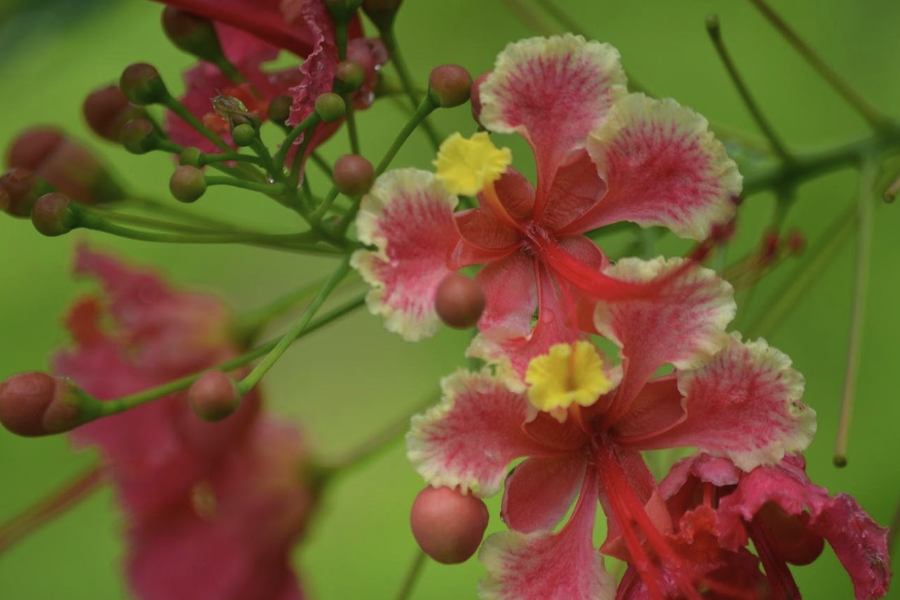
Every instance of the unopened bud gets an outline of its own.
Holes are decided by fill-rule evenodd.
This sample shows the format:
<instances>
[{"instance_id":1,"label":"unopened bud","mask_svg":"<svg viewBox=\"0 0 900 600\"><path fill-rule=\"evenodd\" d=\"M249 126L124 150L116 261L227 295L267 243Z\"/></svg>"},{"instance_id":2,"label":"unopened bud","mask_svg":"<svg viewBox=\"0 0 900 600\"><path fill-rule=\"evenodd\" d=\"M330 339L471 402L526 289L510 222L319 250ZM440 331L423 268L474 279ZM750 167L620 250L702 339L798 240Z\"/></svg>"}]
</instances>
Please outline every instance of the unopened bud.
<instances>
[{"instance_id":1,"label":"unopened bud","mask_svg":"<svg viewBox=\"0 0 900 600\"><path fill-rule=\"evenodd\" d=\"M429 77L429 95L438 106L448 108L459 106L469 100L473 82L472 77L466 69L459 65L450 64L439 66L433 69Z\"/></svg>"},{"instance_id":2,"label":"unopened bud","mask_svg":"<svg viewBox=\"0 0 900 600\"><path fill-rule=\"evenodd\" d=\"M240 147L250 146L257 138L257 133L255 128L250 124L244 123L235 126L232 131L232 139L235 144Z\"/></svg>"},{"instance_id":3,"label":"unopened bud","mask_svg":"<svg viewBox=\"0 0 900 600\"><path fill-rule=\"evenodd\" d=\"M226 374L220 371L209 371L199 376L189 389L187 395L188 401L194 414L204 421L213 422L219 421L231 415L239 405L240 393L234 381Z\"/></svg>"},{"instance_id":4,"label":"unopened bud","mask_svg":"<svg viewBox=\"0 0 900 600\"><path fill-rule=\"evenodd\" d=\"M268 119L274 123L281 125L285 123L290 116L290 112L293 100L290 96L282 95L283 96L278 96L271 100L268 107Z\"/></svg>"},{"instance_id":5,"label":"unopened bud","mask_svg":"<svg viewBox=\"0 0 900 600\"><path fill-rule=\"evenodd\" d=\"M10 167L23 167L33 172L60 192L64 193L77 202L87 204L112 202L124 199L127 195L122 187L96 156L82 145L71 139L59 130L51 127L33 127L20 134L12 144L7 153L7 161Z\"/></svg>"},{"instance_id":6,"label":"unopened bud","mask_svg":"<svg viewBox=\"0 0 900 600\"><path fill-rule=\"evenodd\" d=\"M317 97L315 103L315 110L324 122L332 122L337 121L344 117L346 107L344 101L339 95L332 93L324 93Z\"/></svg>"},{"instance_id":7,"label":"unopened bud","mask_svg":"<svg viewBox=\"0 0 900 600\"><path fill-rule=\"evenodd\" d=\"M138 155L145 154L157 148L159 140L159 135L155 127L151 121L141 118L129 120L121 127L119 140L125 149L130 152Z\"/></svg>"},{"instance_id":8,"label":"unopened bud","mask_svg":"<svg viewBox=\"0 0 900 600\"><path fill-rule=\"evenodd\" d=\"M362 3L362 0L324 0L329 13L334 21L340 23L347 23L355 14Z\"/></svg>"},{"instance_id":9,"label":"unopened bud","mask_svg":"<svg viewBox=\"0 0 900 600\"><path fill-rule=\"evenodd\" d=\"M350 61L342 61L336 66L334 81L334 87L336 92L342 94L352 93L360 88L364 84L366 74L364 68L356 62Z\"/></svg>"},{"instance_id":10,"label":"unopened bud","mask_svg":"<svg viewBox=\"0 0 900 600\"><path fill-rule=\"evenodd\" d=\"M25 218L30 216L32 207L37 199L42 195L53 191L52 186L28 169L20 167L14 167L0 177L0 209L12 216Z\"/></svg>"},{"instance_id":11,"label":"unopened bud","mask_svg":"<svg viewBox=\"0 0 900 600\"><path fill-rule=\"evenodd\" d=\"M181 153L179 157L179 164L182 165L197 167L203 166L202 161L203 152L199 148L193 147L186 147Z\"/></svg>"},{"instance_id":12,"label":"unopened bud","mask_svg":"<svg viewBox=\"0 0 900 600\"><path fill-rule=\"evenodd\" d=\"M86 97L82 109L85 118L92 131L106 140L118 143L122 126L131 119L147 116L146 110L141 107L131 104L122 92L117 86L111 85L94 91Z\"/></svg>"},{"instance_id":13,"label":"unopened bud","mask_svg":"<svg viewBox=\"0 0 900 600\"><path fill-rule=\"evenodd\" d=\"M347 154L338 158L334 165L333 174L334 183L340 193L353 197L358 197L368 192L374 181L375 176L373 167L370 161L359 155Z\"/></svg>"},{"instance_id":14,"label":"unopened bud","mask_svg":"<svg viewBox=\"0 0 900 600\"><path fill-rule=\"evenodd\" d=\"M36 230L47 237L56 237L67 233L78 226L78 217L71 207L71 199L61 193L49 193L38 198L31 211L31 220Z\"/></svg>"},{"instance_id":15,"label":"unopened bud","mask_svg":"<svg viewBox=\"0 0 900 600\"><path fill-rule=\"evenodd\" d=\"M376 26L380 30L388 29L392 27L397 12L403 0L363 0L362 5L362 10Z\"/></svg>"},{"instance_id":16,"label":"unopened bud","mask_svg":"<svg viewBox=\"0 0 900 600\"><path fill-rule=\"evenodd\" d=\"M161 20L163 29L166 35L175 46L183 51L208 62L215 63L225 58L214 24L208 19L167 5L163 11Z\"/></svg>"},{"instance_id":17,"label":"unopened bud","mask_svg":"<svg viewBox=\"0 0 900 600\"><path fill-rule=\"evenodd\" d=\"M450 327L463 329L475 326L485 307L485 297L480 285L475 280L456 273L450 273L442 280L437 289L435 297L435 309L440 319Z\"/></svg>"},{"instance_id":18,"label":"unopened bud","mask_svg":"<svg viewBox=\"0 0 900 600\"><path fill-rule=\"evenodd\" d=\"M68 381L40 372L28 372L12 376L0 384L0 423L13 434L30 437L55 434L70 430L83 422L82 412L78 407L77 395Z\"/></svg>"},{"instance_id":19,"label":"unopened bud","mask_svg":"<svg viewBox=\"0 0 900 600\"><path fill-rule=\"evenodd\" d=\"M138 105L147 105L161 102L170 95L157 69L146 63L136 63L126 67L120 78L119 87L129 101Z\"/></svg>"},{"instance_id":20,"label":"unopened bud","mask_svg":"<svg viewBox=\"0 0 900 600\"><path fill-rule=\"evenodd\" d=\"M194 202L204 195L207 185L202 171L196 167L185 165L177 168L171 177L169 183L169 188L173 197L182 202L187 203Z\"/></svg>"},{"instance_id":21,"label":"unopened bud","mask_svg":"<svg viewBox=\"0 0 900 600\"><path fill-rule=\"evenodd\" d=\"M469 494L462 494L454 489L428 487L420 492L413 504L410 517L411 528L416 541L426 554L438 562L445 564L455 564L463 562L473 555L481 543L489 518L489 514L483 501Z\"/></svg>"},{"instance_id":22,"label":"unopened bud","mask_svg":"<svg viewBox=\"0 0 900 600\"><path fill-rule=\"evenodd\" d=\"M482 105L480 97L480 87L491 73L489 72L481 75L473 81L470 91L470 102L473 118L479 125L483 126L480 120L480 114L482 109Z\"/></svg>"}]
</instances>

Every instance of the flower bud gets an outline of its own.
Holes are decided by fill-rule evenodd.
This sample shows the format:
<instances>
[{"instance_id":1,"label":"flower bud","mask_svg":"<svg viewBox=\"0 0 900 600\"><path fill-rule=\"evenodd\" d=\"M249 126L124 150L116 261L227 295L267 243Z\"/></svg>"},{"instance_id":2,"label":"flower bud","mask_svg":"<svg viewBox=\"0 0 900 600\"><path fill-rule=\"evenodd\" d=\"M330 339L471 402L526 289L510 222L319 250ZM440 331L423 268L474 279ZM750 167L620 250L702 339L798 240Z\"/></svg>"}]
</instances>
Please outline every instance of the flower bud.
<instances>
[{"instance_id":1,"label":"flower bud","mask_svg":"<svg viewBox=\"0 0 900 600\"><path fill-rule=\"evenodd\" d=\"M30 216L32 207L39 196L53 191L51 186L28 169L20 167L14 167L0 177L0 210L6 212L12 216L25 218Z\"/></svg>"},{"instance_id":2,"label":"flower bud","mask_svg":"<svg viewBox=\"0 0 900 600\"><path fill-rule=\"evenodd\" d=\"M344 101L339 95L332 93L324 93L317 97L315 103L315 110L324 122L332 122L337 121L344 117L346 107Z\"/></svg>"},{"instance_id":3,"label":"flower bud","mask_svg":"<svg viewBox=\"0 0 900 600\"><path fill-rule=\"evenodd\" d=\"M477 322L485 307L485 297L480 285L475 280L456 273L450 273L442 280L437 289L435 297L435 309L440 319L450 327L462 329L473 327Z\"/></svg>"},{"instance_id":4,"label":"flower bud","mask_svg":"<svg viewBox=\"0 0 900 600\"><path fill-rule=\"evenodd\" d=\"M470 101L473 119L481 126L484 127L480 120L480 114L482 109L482 105L480 97L480 87L491 73L491 72L483 74L476 78L471 87L470 92Z\"/></svg>"},{"instance_id":5,"label":"flower bud","mask_svg":"<svg viewBox=\"0 0 900 600\"><path fill-rule=\"evenodd\" d=\"M172 196L181 202L187 203L191 203L197 200L204 195L207 186L202 170L192 166L184 165L177 168L171 177L169 183L169 188Z\"/></svg>"},{"instance_id":6,"label":"flower bud","mask_svg":"<svg viewBox=\"0 0 900 600\"><path fill-rule=\"evenodd\" d=\"M118 143L122 126L129 120L147 116L146 110L130 103L118 86L111 85L96 90L87 96L82 107L83 114L91 130L99 136L109 141Z\"/></svg>"},{"instance_id":7,"label":"flower bud","mask_svg":"<svg viewBox=\"0 0 900 600\"><path fill-rule=\"evenodd\" d=\"M120 78L119 87L129 101L138 105L145 105L159 103L169 96L166 86L156 68L146 63L136 63L126 67Z\"/></svg>"},{"instance_id":8,"label":"flower bud","mask_svg":"<svg viewBox=\"0 0 900 600\"><path fill-rule=\"evenodd\" d=\"M396 14L403 0L363 0L362 5L362 10L376 26L380 31L392 27Z\"/></svg>"},{"instance_id":9,"label":"flower bud","mask_svg":"<svg viewBox=\"0 0 900 600\"><path fill-rule=\"evenodd\" d=\"M489 518L487 509L483 501L469 494L462 494L454 489L428 487L420 492L413 504L410 517L411 528L416 541L426 554L438 562L445 564L457 564L465 561L475 553L481 543Z\"/></svg>"},{"instance_id":10,"label":"flower bud","mask_svg":"<svg viewBox=\"0 0 900 600\"><path fill-rule=\"evenodd\" d=\"M342 61L336 66L334 81L334 88L337 93L344 94L351 93L359 89L364 83L366 74L364 68L356 62L350 61Z\"/></svg>"},{"instance_id":11,"label":"flower bud","mask_svg":"<svg viewBox=\"0 0 900 600\"><path fill-rule=\"evenodd\" d=\"M56 378L41 372L27 372L12 376L0 384L0 423L11 432L21 436L32 437L59 433L67 431L83 423L82 412L78 407L77 397L71 385L67 380Z\"/></svg>"},{"instance_id":12,"label":"flower bud","mask_svg":"<svg viewBox=\"0 0 900 600\"><path fill-rule=\"evenodd\" d=\"M139 118L128 121L121 127L119 140L125 149L130 152L138 155L145 154L157 148L159 139L159 136L152 122L147 119Z\"/></svg>"},{"instance_id":13,"label":"flower bud","mask_svg":"<svg viewBox=\"0 0 900 600\"><path fill-rule=\"evenodd\" d=\"M257 138L257 133L253 125L245 122L234 127L232 131L232 139L235 144L240 147L250 146Z\"/></svg>"},{"instance_id":14,"label":"flower bud","mask_svg":"<svg viewBox=\"0 0 900 600\"><path fill-rule=\"evenodd\" d=\"M203 17L168 5L163 11L161 19L164 32L169 39L177 48L202 60L213 63L225 59L215 27L211 21Z\"/></svg>"},{"instance_id":15,"label":"flower bud","mask_svg":"<svg viewBox=\"0 0 900 600\"><path fill-rule=\"evenodd\" d=\"M234 381L226 374L220 371L210 371L200 375L196 381L189 388L187 395L190 406L195 415L204 421L211 422L219 421L231 415L239 405L240 393Z\"/></svg>"},{"instance_id":16,"label":"flower bud","mask_svg":"<svg viewBox=\"0 0 900 600\"><path fill-rule=\"evenodd\" d=\"M10 167L22 167L31 171L76 202L87 204L114 202L124 199L128 196L122 187L94 154L80 144L71 139L58 129L50 127L33 127L24 131L14 140L7 153L7 162Z\"/></svg>"},{"instance_id":17,"label":"flower bud","mask_svg":"<svg viewBox=\"0 0 900 600\"><path fill-rule=\"evenodd\" d=\"M338 158L334 165L333 174L334 183L340 193L353 197L358 197L368 192L374 181L375 176L373 167L370 161L359 155L347 154Z\"/></svg>"},{"instance_id":18,"label":"flower bud","mask_svg":"<svg viewBox=\"0 0 900 600\"><path fill-rule=\"evenodd\" d=\"M337 23L347 23L354 15L362 3L362 0L325 0L326 7L333 20Z\"/></svg>"},{"instance_id":19,"label":"flower bud","mask_svg":"<svg viewBox=\"0 0 900 600\"><path fill-rule=\"evenodd\" d=\"M445 108L450 108L458 106L469 100L473 82L471 76L467 70L461 66L452 64L438 66L433 69L429 77L429 86L428 93L432 100L439 106Z\"/></svg>"},{"instance_id":20,"label":"flower bud","mask_svg":"<svg viewBox=\"0 0 900 600\"><path fill-rule=\"evenodd\" d=\"M193 147L186 147L181 153L179 157L179 164L188 166L199 167L203 166L202 161L203 152L199 148Z\"/></svg>"},{"instance_id":21,"label":"flower bud","mask_svg":"<svg viewBox=\"0 0 900 600\"><path fill-rule=\"evenodd\" d=\"M67 233L78 226L78 217L70 205L72 200L61 193L50 193L42 196L35 202L31 212L32 223L37 231L48 237L56 237Z\"/></svg>"},{"instance_id":22,"label":"flower bud","mask_svg":"<svg viewBox=\"0 0 900 600\"><path fill-rule=\"evenodd\" d=\"M268 108L268 119L272 122L281 125L285 123L290 116L290 112L293 100L290 96L283 95L273 98L270 102Z\"/></svg>"}]
</instances>

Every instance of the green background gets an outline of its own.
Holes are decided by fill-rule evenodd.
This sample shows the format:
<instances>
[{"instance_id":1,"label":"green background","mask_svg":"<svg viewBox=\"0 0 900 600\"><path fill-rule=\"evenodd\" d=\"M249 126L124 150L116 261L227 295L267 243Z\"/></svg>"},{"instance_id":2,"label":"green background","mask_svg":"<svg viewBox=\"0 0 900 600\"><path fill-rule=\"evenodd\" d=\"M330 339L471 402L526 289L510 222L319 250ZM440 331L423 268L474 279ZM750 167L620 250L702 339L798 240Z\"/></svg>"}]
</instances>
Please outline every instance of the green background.
<instances>
[{"instance_id":1,"label":"green background","mask_svg":"<svg viewBox=\"0 0 900 600\"><path fill-rule=\"evenodd\" d=\"M820 148L867 134L866 126L745 2L638 0L632 2L560 1L588 33L619 48L626 68L659 96L671 96L715 121L756 133L708 40L703 26L705 15L718 10L727 44L763 108L792 149ZM811 478L834 493L849 492L882 524L889 522L900 497L900 415L896 342L900 336L898 208L878 205L875 214L869 299L848 467L839 471L830 464L846 354L854 266L852 243L846 245L770 342L790 355L807 380L805 401L819 413L819 434L807 454ZM71 249L80 240L165 271L175 281L221 294L239 310L251 309L326 273L330 262L240 247L159 246L82 234L42 239L27 222L1 217L0 226L0 378L20 371L45 368L52 349L66 343L59 321L75 294L88 288L68 277ZM301 422L317 454L336 458L404 414L436 390L438 380L461 364L468 334L445 331L429 342L411 346L384 331L379 321L362 311L298 344L266 379L265 386L272 410ZM107 3L80 18L49 6L32 22L6 20L0 38L20 42L6 45L0 60L0 145L6 146L18 130L35 122L56 123L86 140L79 107L88 90L115 79L127 63L153 61L176 90L180 71L192 62L167 44L158 26L159 4L134 0ZM409 505L423 483L406 463L401 443L365 468L337 481L326 496L307 539L297 548L295 560L309 596L323 600L393 598L417 549L407 526ZM0 556L0 599L9 600L128 598L120 573L120 516L107 489ZM876 106L899 118L900 3L890 0L795 0L775 5L837 71ZM432 66L455 61L477 74L490 68L495 55L510 41L536 34L503 1L408 0L398 20L398 35L409 64L421 82ZM91 453L73 454L63 437L25 441L0 430L0 520L13 515L91 463ZM855 200L856 175L842 170L804 186L788 221L814 240ZM164 155L134 157L101 141L90 141L131 188L165 199L172 162ZM482 566L474 559L461 566L426 565L413 598L474 598ZM197 205L278 230L285 214L256 195L213 191ZM814 565L794 571L806 598L852 598L851 584L830 549ZM360 116L364 154L378 158L403 122L403 111L386 101ZM771 197L757 194L742 209L737 248L751 248L761 236L771 210ZM426 167L433 153L423 136L415 136L393 165ZM764 310L778 283L790 277L799 260L780 267L753 301L753 311ZM437 123L444 132L473 129L464 107L439 116ZM339 135L324 151L333 158L345 151L345 136ZM526 169L531 159L515 144L516 166ZM490 502L493 530L500 529L497 498Z\"/></svg>"}]
</instances>

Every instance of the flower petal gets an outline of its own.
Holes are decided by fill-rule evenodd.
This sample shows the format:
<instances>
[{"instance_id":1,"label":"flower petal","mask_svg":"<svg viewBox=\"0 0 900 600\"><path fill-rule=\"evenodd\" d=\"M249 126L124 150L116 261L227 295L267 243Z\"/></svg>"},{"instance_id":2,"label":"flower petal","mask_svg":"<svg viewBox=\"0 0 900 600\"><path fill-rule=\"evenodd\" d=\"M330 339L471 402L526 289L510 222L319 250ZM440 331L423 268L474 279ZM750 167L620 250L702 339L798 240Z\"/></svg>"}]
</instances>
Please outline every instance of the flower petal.
<instances>
[{"instance_id":1,"label":"flower petal","mask_svg":"<svg viewBox=\"0 0 900 600\"><path fill-rule=\"evenodd\" d=\"M534 411L523 396L510 391L488 372L474 373L459 371L442 381L443 401L423 415L413 417L411 429L407 436L408 457L414 468L433 486L458 487L463 494L469 490L481 497L491 496L499 490L509 463L517 457L547 455L547 450L525 433L521 426L534 415Z\"/></svg>"},{"instance_id":2,"label":"flower petal","mask_svg":"<svg viewBox=\"0 0 900 600\"><path fill-rule=\"evenodd\" d=\"M353 255L351 264L373 288L366 297L371 312L384 318L387 329L398 333L407 341L416 341L433 335L441 325L434 308L434 298L437 288L445 276L452 272L448 265L452 253L461 239L454 221L453 211L458 199L447 193L431 173L412 169L389 171L377 179L369 194L363 198L357 220L358 237L363 243L376 246L378 251L360 250Z\"/></svg>"},{"instance_id":3,"label":"flower petal","mask_svg":"<svg viewBox=\"0 0 900 600\"><path fill-rule=\"evenodd\" d=\"M728 156L724 147L707 129L706 119L672 100L655 100L640 94L631 94L615 104L600 127L591 133L587 147L597 166L600 176L608 185L608 192L596 206L562 229L560 235L574 234L624 220L635 222L643 226L663 225L682 237L702 239L708 236L713 225L727 222L733 217L742 179L735 164Z\"/></svg>"},{"instance_id":4,"label":"flower petal","mask_svg":"<svg viewBox=\"0 0 900 600\"><path fill-rule=\"evenodd\" d=\"M509 44L498 56L493 70L479 88L481 107L480 122L489 130L505 133L519 132L528 140L535 153L538 175L538 190L533 214L536 218L542 213L549 198L549 190L557 170L571 151L583 146L587 134L600 122L615 99L625 92L625 76L620 64L618 51L608 45L586 40L580 36L566 35L546 38L532 38Z\"/></svg>"},{"instance_id":5,"label":"flower petal","mask_svg":"<svg viewBox=\"0 0 900 600\"><path fill-rule=\"evenodd\" d=\"M558 457L532 457L516 466L507 478L501 513L501 518L511 529L524 533L529 533L540 530L552 530L566 514L581 488L588 462L586 452L578 452Z\"/></svg>"},{"instance_id":6,"label":"flower petal","mask_svg":"<svg viewBox=\"0 0 900 600\"><path fill-rule=\"evenodd\" d=\"M558 533L543 532L523 533L513 531L494 534L485 541L478 557L489 573L479 586L479 596L485 600L612 600L615 596L615 580L605 571L601 558L594 548L592 538L597 499L597 476L591 467L587 472L578 502L570 520Z\"/></svg>"},{"instance_id":7,"label":"flower petal","mask_svg":"<svg viewBox=\"0 0 900 600\"><path fill-rule=\"evenodd\" d=\"M560 230L590 209L594 207L607 191L606 183L600 178L595 164L585 149L581 149L574 152L558 170L549 190L550 197L545 210L541 217L541 223L550 230Z\"/></svg>"},{"instance_id":8,"label":"flower petal","mask_svg":"<svg viewBox=\"0 0 900 600\"><path fill-rule=\"evenodd\" d=\"M475 278L481 286L485 296L485 308L478 325L480 330L501 330L520 336L526 335L530 332L532 318L538 303L534 260L523 252L517 252L508 258L490 263L484 266Z\"/></svg>"},{"instance_id":9,"label":"flower petal","mask_svg":"<svg viewBox=\"0 0 900 600\"><path fill-rule=\"evenodd\" d=\"M808 446L816 429L815 412L800 401L804 386L803 377L792 368L790 358L762 340L743 344L734 336L725 348L706 365L698 370L679 373L679 389L685 397L683 404L687 414L685 421L654 437L644 439L638 446L642 449L651 449L693 446L712 455L727 457L743 470L749 471L760 465L777 463L787 453L799 452Z\"/></svg>"}]
</instances>

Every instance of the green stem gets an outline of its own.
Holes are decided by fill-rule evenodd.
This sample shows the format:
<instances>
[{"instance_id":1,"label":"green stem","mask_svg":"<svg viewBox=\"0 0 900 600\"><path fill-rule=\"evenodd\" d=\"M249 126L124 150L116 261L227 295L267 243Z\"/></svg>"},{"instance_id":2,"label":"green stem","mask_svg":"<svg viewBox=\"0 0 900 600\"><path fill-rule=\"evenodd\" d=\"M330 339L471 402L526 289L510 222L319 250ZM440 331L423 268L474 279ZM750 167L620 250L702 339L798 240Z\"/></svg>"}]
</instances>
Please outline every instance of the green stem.
<instances>
[{"instance_id":1,"label":"green stem","mask_svg":"<svg viewBox=\"0 0 900 600\"><path fill-rule=\"evenodd\" d=\"M375 169L375 173L376 177L382 174L387 168L400 149L412 133L437 107L437 106L427 94L416 109L413 115L397 136Z\"/></svg>"},{"instance_id":2,"label":"green stem","mask_svg":"<svg viewBox=\"0 0 900 600\"><path fill-rule=\"evenodd\" d=\"M350 95L345 95L344 97L346 109L346 122L351 149L351 153L357 155L361 154L359 138L354 108L352 103L352 99Z\"/></svg>"},{"instance_id":3,"label":"green stem","mask_svg":"<svg viewBox=\"0 0 900 600\"><path fill-rule=\"evenodd\" d=\"M233 152L233 148L229 145L219 136L209 129L179 101L168 93L162 102L164 106L174 113L187 123L204 137L225 153L229 153Z\"/></svg>"},{"instance_id":4,"label":"green stem","mask_svg":"<svg viewBox=\"0 0 900 600\"><path fill-rule=\"evenodd\" d=\"M278 165L284 164L287 155L295 140L302 134L308 130L315 127L321 122L321 118L317 112L313 111L310 115L288 133L279 149L273 157L274 163Z\"/></svg>"},{"instance_id":5,"label":"green stem","mask_svg":"<svg viewBox=\"0 0 900 600\"><path fill-rule=\"evenodd\" d=\"M860 359L860 352L865 314L870 265L874 194L874 186L878 170L876 161L873 157L863 163L860 174L860 186L858 202L858 229L854 292L851 323L848 346L848 351L841 408L833 461L836 466L842 467L847 465L846 452Z\"/></svg>"},{"instance_id":6,"label":"green stem","mask_svg":"<svg viewBox=\"0 0 900 600\"><path fill-rule=\"evenodd\" d=\"M200 165L212 165L216 163L231 161L244 162L260 166L265 166L259 157L247 154L236 152L229 152L231 153L211 154L202 153L200 160Z\"/></svg>"},{"instance_id":7,"label":"green stem","mask_svg":"<svg viewBox=\"0 0 900 600\"><path fill-rule=\"evenodd\" d=\"M208 186L223 185L259 192L267 195L274 196L282 194L286 191L284 184L279 184L261 183L228 177L216 176L206 176L205 181Z\"/></svg>"},{"instance_id":8,"label":"green stem","mask_svg":"<svg viewBox=\"0 0 900 600\"><path fill-rule=\"evenodd\" d=\"M423 550L419 549L416 554L408 570L401 588L396 596L396 600L408 600L411 596L414 587L420 575L426 561L427 556Z\"/></svg>"},{"instance_id":9,"label":"green stem","mask_svg":"<svg viewBox=\"0 0 900 600\"><path fill-rule=\"evenodd\" d=\"M328 297L350 270L348 256L331 275L297 321L291 327L272 350L237 386L243 395L248 392L260 382L263 377L281 357L284 353L293 343L297 339L306 332L312 319Z\"/></svg>"}]
</instances>

